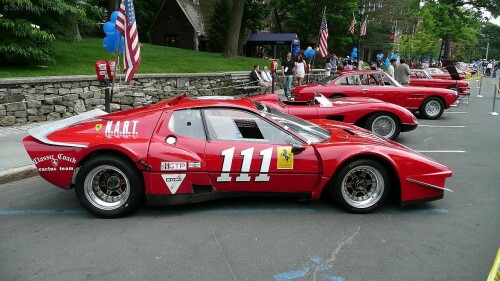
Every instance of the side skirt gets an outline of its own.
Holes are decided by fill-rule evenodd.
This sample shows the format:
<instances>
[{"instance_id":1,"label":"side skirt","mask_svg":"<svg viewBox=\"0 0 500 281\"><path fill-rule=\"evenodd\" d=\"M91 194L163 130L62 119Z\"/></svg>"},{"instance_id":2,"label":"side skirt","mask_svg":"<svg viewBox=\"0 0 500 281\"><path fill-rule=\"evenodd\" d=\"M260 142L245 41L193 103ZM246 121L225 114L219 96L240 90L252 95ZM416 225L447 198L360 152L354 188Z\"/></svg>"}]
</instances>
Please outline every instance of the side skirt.
<instances>
[{"instance_id":1,"label":"side skirt","mask_svg":"<svg viewBox=\"0 0 500 281\"><path fill-rule=\"evenodd\" d=\"M154 206L181 205L182 204L195 203L225 198L248 197L297 197L303 200L311 198L311 193L307 192L294 193L266 192L205 192L207 193L193 194L186 194L164 195L160 195L146 194L146 201L147 205Z\"/></svg>"}]
</instances>

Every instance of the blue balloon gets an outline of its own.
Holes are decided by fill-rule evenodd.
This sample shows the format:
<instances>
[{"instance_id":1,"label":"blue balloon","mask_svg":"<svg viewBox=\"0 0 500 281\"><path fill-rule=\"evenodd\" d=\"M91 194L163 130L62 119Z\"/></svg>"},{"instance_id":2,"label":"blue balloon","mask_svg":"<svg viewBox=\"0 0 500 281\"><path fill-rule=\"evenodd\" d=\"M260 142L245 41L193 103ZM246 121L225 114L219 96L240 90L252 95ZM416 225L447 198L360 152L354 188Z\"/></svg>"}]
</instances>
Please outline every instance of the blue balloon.
<instances>
[{"instance_id":1,"label":"blue balloon","mask_svg":"<svg viewBox=\"0 0 500 281\"><path fill-rule=\"evenodd\" d=\"M105 37L102 42L104 48L109 52L113 52L115 51L117 46L116 47L116 42L115 42L108 37Z\"/></svg>"},{"instance_id":2,"label":"blue balloon","mask_svg":"<svg viewBox=\"0 0 500 281\"><path fill-rule=\"evenodd\" d=\"M390 61L388 57L387 59L386 57L385 62L386 67L389 67L390 65Z\"/></svg>"},{"instance_id":3,"label":"blue balloon","mask_svg":"<svg viewBox=\"0 0 500 281\"><path fill-rule=\"evenodd\" d=\"M383 58L384 56L383 52L382 54L381 52L380 57Z\"/></svg>"},{"instance_id":4,"label":"blue balloon","mask_svg":"<svg viewBox=\"0 0 500 281\"><path fill-rule=\"evenodd\" d=\"M114 34L112 33L117 33L119 32L115 29L115 25L114 23L107 21L103 26L104 33L107 35Z\"/></svg>"},{"instance_id":5,"label":"blue balloon","mask_svg":"<svg viewBox=\"0 0 500 281\"><path fill-rule=\"evenodd\" d=\"M357 48L355 46L353 49L354 50L352 51L357 53Z\"/></svg>"},{"instance_id":6,"label":"blue balloon","mask_svg":"<svg viewBox=\"0 0 500 281\"><path fill-rule=\"evenodd\" d=\"M398 55L395 53L394 53L391 58L392 59L397 59Z\"/></svg>"},{"instance_id":7,"label":"blue balloon","mask_svg":"<svg viewBox=\"0 0 500 281\"><path fill-rule=\"evenodd\" d=\"M111 15L110 18L110 22L115 23L116 23L116 21L118 17L119 13L118 11L114 11Z\"/></svg>"},{"instance_id":8,"label":"blue balloon","mask_svg":"<svg viewBox=\"0 0 500 281\"><path fill-rule=\"evenodd\" d=\"M297 45L293 45L292 48L292 54L295 55L300 51L300 46Z\"/></svg>"},{"instance_id":9,"label":"blue balloon","mask_svg":"<svg viewBox=\"0 0 500 281\"><path fill-rule=\"evenodd\" d=\"M309 49L310 50L306 50L304 53L305 57L309 58L314 56L315 55L315 51L313 49Z\"/></svg>"}]
</instances>

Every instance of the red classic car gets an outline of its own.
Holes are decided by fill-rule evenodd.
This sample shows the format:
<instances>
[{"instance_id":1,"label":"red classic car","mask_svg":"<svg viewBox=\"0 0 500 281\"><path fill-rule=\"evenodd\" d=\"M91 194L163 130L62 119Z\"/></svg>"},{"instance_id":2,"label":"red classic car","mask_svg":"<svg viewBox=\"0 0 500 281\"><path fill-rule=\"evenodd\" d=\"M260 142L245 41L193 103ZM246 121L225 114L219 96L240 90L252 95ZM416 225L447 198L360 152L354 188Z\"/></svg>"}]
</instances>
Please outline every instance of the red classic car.
<instances>
[{"instance_id":1,"label":"red classic car","mask_svg":"<svg viewBox=\"0 0 500 281\"><path fill-rule=\"evenodd\" d=\"M391 191L398 193L402 204L419 202L443 198L445 179L453 175L449 168L403 146L353 125L329 120L317 120L309 122L246 98L230 97L226 99L188 99L182 96L150 106L109 114L99 110L91 111L30 130L23 143L43 179L63 189L75 188L76 197L89 212L102 217L115 217L127 215L139 207L144 200L153 205L190 203L230 196L291 195L317 200L322 196L330 196L349 211L363 213L373 210L385 200Z\"/></svg>"},{"instance_id":2,"label":"red classic car","mask_svg":"<svg viewBox=\"0 0 500 281\"><path fill-rule=\"evenodd\" d=\"M363 97L342 98L330 100L320 94L316 94L311 101L294 101L280 100L276 94L260 94L251 98L266 105L307 120L314 119L324 119L340 121L353 124L367 129L381 136L394 140L399 136L400 132L404 132L413 130L417 127L418 122L414 115L408 110L400 106L374 99Z\"/></svg>"},{"instance_id":3,"label":"red classic car","mask_svg":"<svg viewBox=\"0 0 500 281\"><path fill-rule=\"evenodd\" d=\"M426 70L418 69L413 69L411 77L410 86L415 87L422 87L443 88L457 91L459 98L468 98L470 95L470 89L469 82L460 80L440 79L435 79L429 75Z\"/></svg>"},{"instance_id":4,"label":"red classic car","mask_svg":"<svg viewBox=\"0 0 500 281\"><path fill-rule=\"evenodd\" d=\"M438 79L457 80L457 79L453 79L452 75L448 72L446 72L439 68L426 68L423 70L426 70L433 78ZM460 81L466 78L466 75L462 73L458 73ZM456 68L455 71L456 73Z\"/></svg>"},{"instance_id":5,"label":"red classic car","mask_svg":"<svg viewBox=\"0 0 500 281\"><path fill-rule=\"evenodd\" d=\"M436 119L440 117L445 109L449 108L457 99L457 92L445 89L418 87L403 87L385 72L373 70L367 71L351 71L343 72L336 76L332 76L331 79L325 79L319 83L314 83L310 85L296 87L292 91L292 97L296 100L309 101L316 93L320 93L328 98L347 97L369 97L396 104L406 108L413 112L418 111L424 118L431 119Z\"/></svg>"}]
</instances>

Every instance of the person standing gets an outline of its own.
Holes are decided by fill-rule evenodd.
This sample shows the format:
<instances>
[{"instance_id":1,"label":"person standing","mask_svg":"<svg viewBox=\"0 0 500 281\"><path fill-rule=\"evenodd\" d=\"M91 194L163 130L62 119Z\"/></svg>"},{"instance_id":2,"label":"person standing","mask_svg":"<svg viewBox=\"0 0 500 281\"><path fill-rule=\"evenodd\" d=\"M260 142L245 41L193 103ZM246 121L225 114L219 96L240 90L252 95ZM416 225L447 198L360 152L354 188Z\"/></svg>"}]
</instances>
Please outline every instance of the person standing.
<instances>
[{"instance_id":1,"label":"person standing","mask_svg":"<svg viewBox=\"0 0 500 281\"><path fill-rule=\"evenodd\" d=\"M400 84L404 86L408 86L410 82L410 75L412 74L409 67L406 63L406 59L400 59L400 64L395 67L394 72L394 77Z\"/></svg>"},{"instance_id":2,"label":"person standing","mask_svg":"<svg viewBox=\"0 0 500 281\"><path fill-rule=\"evenodd\" d=\"M290 99L291 92L292 82L294 71L295 63L292 59L291 54L289 51L286 58L282 60L282 70L283 82L282 80L285 96Z\"/></svg>"},{"instance_id":3,"label":"person standing","mask_svg":"<svg viewBox=\"0 0 500 281\"><path fill-rule=\"evenodd\" d=\"M326 60L325 66L325 70L324 75L326 76L330 76L331 74L332 67L331 60L329 57Z\"/></svg>"},{"instance_id":4,"label":"person standing","mask_svg":"<svg viewBox=\"0 0 500 281\"><path fill-rule=\"evenodd\" d=\"M389 65L387 73L392 77L394 78L395 72L394 74L394 70L397 64L397 60L393 58L393 59L390 60L390 65Z\"/></svg>"},{"instance_id":5,"label":"person standing","mask_svg":"<svg viewBox=\"0 0 500 281\"><path fill-rule=\"evenodd\" d=\"M334 53L330 61L332 66L331 73L335 74L337 72L337 68L339 61L338 63L338 58Z\"/></svg>"},{"instance_id":6,"label":"person standing","mask_svg":"<svg viewBox=\"0 0 500 281\"><path fill-rule=\"evenodd\" d=\"M295 74L297 78L298 86L302 86L302 82L304 77L305 77L307 64L305 60L303 60L302 55L299 54L297 58L297 62L295 62L294 69Z\"/></svg>"},{"instance_id":7,"label":"person standing","mask_svg":"<svg viewBox=\"0 0 500 281\"><path fill-rule=\"evenodd\" d=\"M492 61L488 62L488 63L486 67L485 76L487 77L491 76L491 71L493 67Z\"/></svg>"}]
</instances>

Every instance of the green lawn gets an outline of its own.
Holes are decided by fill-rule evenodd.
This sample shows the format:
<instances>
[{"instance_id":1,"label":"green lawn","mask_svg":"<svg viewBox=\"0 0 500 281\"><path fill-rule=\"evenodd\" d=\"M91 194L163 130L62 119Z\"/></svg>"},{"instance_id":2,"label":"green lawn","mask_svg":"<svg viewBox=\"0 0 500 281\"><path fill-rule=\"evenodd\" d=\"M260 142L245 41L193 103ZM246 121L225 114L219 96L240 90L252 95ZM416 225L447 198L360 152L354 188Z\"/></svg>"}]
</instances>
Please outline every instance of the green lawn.
<instances>
[{"instance_id":1,"label":"green lawn","mask_svg":"<svg viewBox=\"0 0 500 281\"><path fill-rule=\"evenodd\" d=\"M228 59L224 58L218 53L211 53L159 46L148 44L141 44L142 61L137 73L190 73L213 72L235 71L244 70L251 71L254 64L265 65L269 65L270 61L261 59L242 57L235 59ZM44 66L35 65L31 66L0 66L0 78L45 76L78 75L95 75L94 66L95 61L100 59L109 60L114 58L112 54L104 50L101 42L103 38L86 38L81 42L76 43L58 42L54 45L58 54L55 58L56 62L53 64L48 64ZM123 62L121 55L119 63Z\"/></svg>"}]
</instances>

